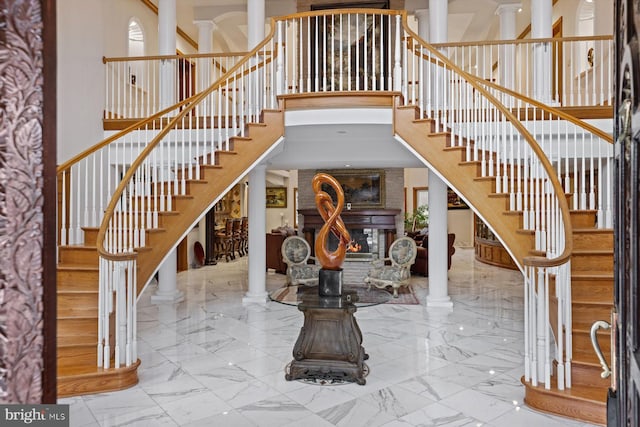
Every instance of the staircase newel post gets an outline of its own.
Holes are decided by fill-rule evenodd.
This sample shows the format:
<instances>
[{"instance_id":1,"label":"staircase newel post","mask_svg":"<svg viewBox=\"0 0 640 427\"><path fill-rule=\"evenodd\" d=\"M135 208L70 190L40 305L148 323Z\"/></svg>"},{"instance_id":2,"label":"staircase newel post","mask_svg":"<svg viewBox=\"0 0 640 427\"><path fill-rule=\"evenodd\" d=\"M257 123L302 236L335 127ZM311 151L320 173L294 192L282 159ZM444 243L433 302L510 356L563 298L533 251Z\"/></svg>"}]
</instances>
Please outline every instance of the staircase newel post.
<instances>
[{"instance_id":1,"label":"staircase newel post","mask_svg":"<svg viewBox=\"0 0 640 427\"><path fill-rule=\"evenodd\" d=\"M97 367L104 367L104 331L103 326L104 308L104 304L106 296L106 288L105 284L108 283L108 261L100 256L99 263L99 281L98 304L98 328L97 361Z\"/></svg>"},{"instance_id":2,"label":"staircase newel post","mask_svg":"<svg viewBox=\"0 0 640 427\"><path fill-rule=\"evenodd\" d=\"M401 16L396 14L395 48L394 51L394 83L393 87L394 91L402 91L402 78L401 55Z\"/></svg>"},{"instance_id":3,"label":"staircase newel post","mask_svg":"<svg viewBox=\"0 0 640 427\"><path fill-rule=\"evenodd\" d=\"M544 366L546 358L545 349L546 349L545 342L546 329L549 327L545 317L546 311L546 299L544 283L544 276L541 268L533 267L536 278L537 296L537 305L536 309L537 323L536 327L537 333L536 338L537 350L537 362L535 367L538 378L544 378L545 388L548 388L548 383L545 376Z\"/></svg>"},{"instance_id":4,"label":"staircase newel post","mask_svg":"<svg viewBox=\"0 0 640 427\"><path fill-rule=\"evenodd\" d=\"M531 312L530 305L530 292L531 283L529 279L530 275L529 272L530 268L525 266L524 283L524 358L524 364L525 372L524 377L526 382L531 380L531 372L530 368L531 364L530 351L530 316Z\"/></svg>"}]
</instances>

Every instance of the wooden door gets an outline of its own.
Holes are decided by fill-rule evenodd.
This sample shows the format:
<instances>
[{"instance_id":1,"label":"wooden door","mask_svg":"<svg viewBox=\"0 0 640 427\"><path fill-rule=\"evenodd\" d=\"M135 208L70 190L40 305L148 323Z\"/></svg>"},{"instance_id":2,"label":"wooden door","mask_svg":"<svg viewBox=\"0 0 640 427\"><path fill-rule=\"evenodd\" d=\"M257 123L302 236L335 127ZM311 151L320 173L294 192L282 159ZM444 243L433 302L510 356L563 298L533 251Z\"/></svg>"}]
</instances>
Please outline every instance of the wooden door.
<instances>
[{"instance_id":1,"label":"wooden door","mask_svg":"<svg viewBox=\"0 0 640 427\"><path fill-rule=\"evenodd\" d=\"M195 63L185 58L179 58L177 63L178 71L178 82L179 86L178 90L179 96L178 102L188 98L196 93L195 70Z\"/></svg>"},{"instance_id":2,"label":"wooden door","mask_svg":"<svg viewBox=\"0 0 640 427\"><path fill-rule=\"evenodd\" d=\"M640 101L638 81L640 74L638 55L638 36L636 32L640 18L637 2L629 0L616 0L616 23L616 91L614 132L616 137L615 158L616 219L614 229L616 246L615 267L615 278L614 351L614 379L608 403L609 425L640 426L640 327L639 323L640 293L638 287L640 256L639 250L640 204L639 188L640 172Z\"/></svg>"}]
</instances>

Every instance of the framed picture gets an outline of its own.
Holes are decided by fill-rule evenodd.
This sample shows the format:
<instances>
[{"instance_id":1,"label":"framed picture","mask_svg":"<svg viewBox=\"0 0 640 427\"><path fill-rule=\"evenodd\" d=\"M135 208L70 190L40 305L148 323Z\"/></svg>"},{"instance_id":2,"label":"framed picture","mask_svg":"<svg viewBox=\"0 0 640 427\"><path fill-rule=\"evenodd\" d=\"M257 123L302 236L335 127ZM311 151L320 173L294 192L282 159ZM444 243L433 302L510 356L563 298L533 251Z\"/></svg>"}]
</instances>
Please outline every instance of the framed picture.
<instances>
[{"instance_id":1,"label":"framed picture","mask_svg":"<svg viewBox=\"0 0 640 427\"><path fill-rule=\"evenodd\" d=\"M450 188L447 188L448 205L448 209L469 209L469 207L455 192L455 191Z\"/></svg>"},{"instance_id":2,"label":"framed picture","mask_svg":"<svg viewBox=\"0 0 640 427\"><path fill-rule=\"evenodd\" d=\"M287 187L266 187L266 208L287 208Z\"/></svg>"},{"instance_id":3,"label":"framed picture","mask_svg":"<svg viewBox=\"0 0 640 427\"><path fill-rule=\"evenodd\" d=\"M341 184L345 197L345 205L350 204L351 208L385 208L385 179L384 170L372 169L350 169L348 170L337 170L323 171L333 176ZM330 195L335 202L337 197L332 187L328 185L324 184L322 189Z\"/></svg>"}]
</instances>

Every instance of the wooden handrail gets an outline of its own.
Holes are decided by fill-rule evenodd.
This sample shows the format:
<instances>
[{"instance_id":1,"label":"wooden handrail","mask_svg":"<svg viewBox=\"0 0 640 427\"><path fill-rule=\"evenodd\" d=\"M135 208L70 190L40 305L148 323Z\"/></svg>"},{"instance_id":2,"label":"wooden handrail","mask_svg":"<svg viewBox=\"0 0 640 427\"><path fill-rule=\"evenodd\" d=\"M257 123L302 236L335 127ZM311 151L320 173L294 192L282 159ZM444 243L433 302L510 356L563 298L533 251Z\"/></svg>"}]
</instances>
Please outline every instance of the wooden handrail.
<instances>
[{"instance_id":1,"label":"wooden handrail","mask_svg":"<svg viewBox=\"0 0 640 427\"><path fill-rule=\"evenodd\" d=\"M219 58L231 56L246 56L248 52L229 52L227 53L210 53L165 55L136 56L122 57L103 57L103 63L115 62L134 61L160 60L175 59Z\"/></svg>"},{"instance_id":2,"label":"wooden handrail","mask_svg":"<svg viewBox=\"0 0 640 427\"><path fill-rule=\"evenodd\" d=\"M413 37L436 57L448 68L456 72L467 80L469 84L473 87L494 105L513 125L519 131L538 158L548 176L556 194L564 225L564 251L558 256L551 259L539 256L529 256L523 258L523 264L536 267L552 267L561 265L569 261L572 253L573 246L572 229L568 203L562 187L550 162L531 134L506 106L501 103L483 87L477 82L479 78L460 69L434 47L423 40L408 27L406 11L402 11L402 20L405 31Z\"/></svg>"},{"instance_id":3,"label":"wooden handrail","mask_svg":"<svg viewBox=\"0 0 640 427\"><path fill-rule=\"evenodd\" d=\"M568 37L546 38L526 39L504 40L479 41L471 42L432 43L432 46L437 49L451 47L483 46L494 45L517 44L529 44L553 42L588 41L613 40L613 35L603 35L599 36L576 36Z\"/></svg>"},{"instance_id":4,"label":"wooden handrail","mask_svg":"<svg viewBox=\"0 0 640 427\"><path fill-rule=\"evenodd\" d=\"M57 167L57 174L59 174L85 158L103 148L112 142L131 132L141 128L142 127L168 113L194 100L196 94L183 100L176 104L162 110L146 118L134 123L126 128L98 143L86 150L73 157Z\"/></svg>"},{"instance_id":5,"label":"wooden handrail","mask_svg":"<svg viewBox=\"0 0 640 427\"><path fill-rule=\"evenodd\" d=\"M343 9L330 9L311 11L299 12L297 13L271 18L277 20L286 20L309 17L320 17L330 15L335 15L360 14L383 15L388 15L395 16L406 12L407 11L402 11L387 9L356 8L345 8Z\"/></svg>"},{"instance_id":6,"label":"wooden handrail","mask_svg":"<svg viewBox=\"0 0 640 427\"><path fill-rule=\"evenodd\" d=\"M545 111L584 129L588 132L593 134L611 144L615 143L612 136L599 129L563 111L551 106L545 104L514 91L478 77L475 78L477 82L503 92L507 94L530 104L537 108Z\"/></svg>"},{"instance_id":7,"label":"wooden handrail","mask_svg":"<svg viewBox=\"0 0 640 427\"><path fill-rule=\"evenodd\" d=\"M137 259L137 252L126 252L115 254L109 252L105 249L104 244L107 229L115 211L116 206L119 202L127 186L133 177L137 170L165 136L166 136L176 123L195 108L200 102L213 92L221 87L224 82L233 77L237 78L238 74L234 75L235 72L258 52L272 39L276 29L275 20L272 18L271 30L264 40L260 43L226 73L207 89L189 99L193 101L185 108L166 125L141 152L132 163L120 181L111 198L103 216L98 232L96 240L96 244L98 252L103 258L114 261L123 261ZM179 103L168 109L169 111L179 107ZM127 129L133 128L134 124ZM245 73L238 73L242 75Z\"/></svg>"}]
</instances>

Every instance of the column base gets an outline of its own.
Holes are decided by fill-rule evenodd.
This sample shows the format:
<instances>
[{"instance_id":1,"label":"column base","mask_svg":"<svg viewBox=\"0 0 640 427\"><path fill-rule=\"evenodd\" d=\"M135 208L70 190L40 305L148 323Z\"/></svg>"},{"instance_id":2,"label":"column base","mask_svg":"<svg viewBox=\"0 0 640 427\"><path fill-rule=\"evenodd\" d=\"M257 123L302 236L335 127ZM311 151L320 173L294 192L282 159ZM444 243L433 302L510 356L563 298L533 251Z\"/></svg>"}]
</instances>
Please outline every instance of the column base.
<instances>
[{"instance_id":1,"label":"column base","mask_svg":"<svg viewBox=\"0 0 640 427\"><path fill-rule=\"evenodd\" d=\"M449 296L443 297L439 297L427 296L427 307L452 309L453 307L453 303L450 298Z\"/></svg>"},{"instance_id":2,"label":"column base","mask_svg":"<svg viewBox=\"0 0 640 427\"><path fill-rule=\"evenodd\" d=\"M151 296L151 301L154 303L178 303L184 301L185 297L183 291L175 290L177 291L167 293L163 293L159 292Z\"/></svg>"},{"instance_id":3,"label":"column base","mask_svg":"<svg viewBox=\"0 0 640 427\"><path fill-rule=\"evenodd\" d=\"M268 295L265 291L265 293L255 294L254 294L247 293L242 299L243 306L245 304L250 304L254 303L264 305L269 301Z\"/></svg>"}]
</instances>

